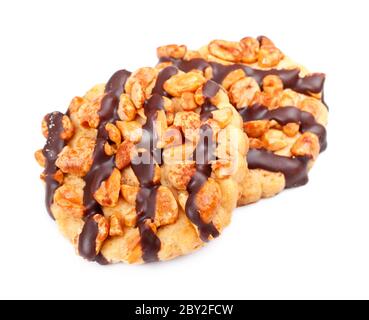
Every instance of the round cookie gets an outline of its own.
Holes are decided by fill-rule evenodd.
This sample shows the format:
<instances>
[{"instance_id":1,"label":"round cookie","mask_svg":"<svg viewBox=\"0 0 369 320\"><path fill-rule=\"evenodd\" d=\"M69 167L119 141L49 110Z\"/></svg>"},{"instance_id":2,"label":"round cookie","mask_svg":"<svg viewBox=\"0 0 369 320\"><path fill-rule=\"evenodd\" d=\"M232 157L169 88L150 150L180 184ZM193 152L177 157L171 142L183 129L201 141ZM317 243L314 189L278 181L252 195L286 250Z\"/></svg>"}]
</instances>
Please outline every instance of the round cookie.
<instances>
[{"instance_id":1,"label":"round cookie","mask_svg":"<svg viewBox=\"0 0 369 320\"><path fill-rule=\"evenodd\" d=\"M236 206L241 193L241 187L247 173L246 154L248 150L248 139L242 128L242 118L229 102L227 93L217 83L207 80L202 72L183 72L173 66L159 68L140 68L133 73L123 70L116 72L105 85L96 85L82 97L74 97L66 114L55 112L46 115L42 124L43 133L47 140L45 147L35 153L37 161L45 168L41 178L46 182L46 205L49 213L56 221L61 231L74 245L78 254L85 258L102 264L119 262L138 263L166 260L192 252L210 240L216 238L230 221L232 211Z\"/></svg>"},{"instance_id":2,"label":"round cookie","mask_svg":"<svg viewBox=\"0 0 369 320\"><path fill-rule=\"evenodd\" d=\"M284 189L304 185L308 180L307 174L320 152L326 150L326 129L328 110L324 100L323 88L326 75L319 73L311 73L304 67L294 62L280 51L271 40L264 36L256 38L246 37L238 42L219 40L215 40L196 51L190 51L184 46L169 45L158 48L159 66L174 65L184 71L202 70L207 78L221 85L227 92L231 102L239 112L244 122L244 129L250 139L250 150L247 155L248 169L238 204L242 205L275 195Z\"/></svg>"}]
</instances>

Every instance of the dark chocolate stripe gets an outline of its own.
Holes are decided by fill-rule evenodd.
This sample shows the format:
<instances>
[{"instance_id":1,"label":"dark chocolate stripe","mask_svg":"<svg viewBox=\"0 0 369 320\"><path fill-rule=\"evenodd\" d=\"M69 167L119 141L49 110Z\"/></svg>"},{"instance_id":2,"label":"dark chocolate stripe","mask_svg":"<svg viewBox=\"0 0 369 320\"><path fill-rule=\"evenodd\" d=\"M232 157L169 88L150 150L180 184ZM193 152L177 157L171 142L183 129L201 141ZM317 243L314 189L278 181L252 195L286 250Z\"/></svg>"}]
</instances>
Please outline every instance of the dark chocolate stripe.
<instances>
[{"instance_id":1,"label":"dark chocolate stripe","mask_svg":"<svg viewBox=\"0 0 369 320\"><path fill-rule=\"evenodd\" d=\"M131 73L125 70L120 70L113 75L108 82L105 91L107 92L102 100L100 109L98 113L100 119L95 147L93 155L93 162L91 168L84 178L86 184L84 190L84 196L85 216L89 216L97 213L101 213L101 207L95 199L93 195L100 186L102 182L110 176L115 166L114 156L109 156L105 154L104 147L105 143L109 140L108 133L105 129L106 124L113 122L119 119L117 112L120 94L124 92L124 85L130 74Z\"/></svg>"},{"instance_id":2,"label":"dark chocolate stripe","mask_svg":"<svg viewBox=\"0 0 369 320\"><path fill-rule=\"evenodd\" d=\"M56 173L58 169L55 163L59 154L65 146L65 142L60 136L63 131L62 121L64 114L58 112L54 112L47 115L45 120L46 120L48 131L48 135L47 140L42 152L46 160L44 172L46 187L45 204L50 217L54 219L51 209L52 204L55 191L60 185L54 178L54 174Z\"/></svg>"},{"instance_id":3,"label":"dark chocolate stripe","mask_svg":"<svg viewBox=\"0 0 369 320\"><path fill-rule=\"evenodd\" d=\"M202 93L203 95L206 99L210 99L216 96L216 95L220 89L220 88L219 84L211 80L208 80L205 84L202 89Z\"/></svg>"},{"instance_id":4,"label":"dark chocolate stripe","mask_svg":"<svg viewBox=\"0 0 369 320\"><path fill-rule=\"evenodd\" d=\"M298 123L300 126L300 132L312 132L318 136L320 145L320 152L323 152L327 146L326 131L325 127L317 123L313 115L307 112L301 110L295 107L281 107L277 109L271 110L264 106L258 104L245 108L239 110L244 122L258 120L274 120L283 125L290 123ZM262 149L250 149L247 158L249 169L262 169L274 172L283 172L286 182L286 188L297 187L308 183L308 157L295 157L291 158L277 155L272 152Z\"/></svg>"},{"instance_id":5,"label":"dark chocolate stripe","mask_svg":"<svg viewBox=\"0 0 369 320\"><path fill-rule=\"evenodd\" d=\"M100 109L98 113L100 121L97 130L98 130L96 142L93 154L93 162L89 171L84 178L85 183L83 201L85 209L85 224L81 234L79 236L79 252L81 256L89 260L94 260L102 264L107 262L104 257L100 254L96 257L96 247L97 225L93 218L93 214L103 214L101 207L95 199L93 195L100 186L102 182L110 176L115 166L114 156L109 156L105 154L104 147L105 143L109 140L108 134L105 128L106 124L118 120L117 110L119 103L119 97L124 91L124 86L131 72L124 70L120 70L113 75L108 82L105 89L106 94L102 100Z\"/></svg>"},{"instance_id":6,"label":"dark chocolate stripe","mask_svg":"<svg viewBox=\"0 0 369 320\"><path fill-rule=\"evenodd\" d=\"M93 216L89 216L85 221L82 231L79 236L78 247L78 251L81 256L91 261L95 259L96 255L96 241L98 233L98 225L95 220Z\"/></svg>"},{"instance_id":7,"label":"dark chocolate stripe","mask_svg":"<svg viewBox=\"0 0 369 320\"><path fill-rule=\"evenodd\" d=\"M278 69L262 70L253 68L246 65L240 64L225 65L215 62L208 62L202 58L198 58L187 61L179 59L165 57L158 60L161 62L172 62L176 67L185 72L187 72L196 69L203 71L210 66L212 67L212 80L220 84L229 73L235 70L240 69L244 70L247 76L252 77L261 85L263 79L268 75L276 75L280 77L285 88L289 88L297 92L309 95L312 93L321 93L324 87L325 75L320 73L316 73L303 77L299 76L300 71L298 68L292 69Z\"/></svg>"},{"instance_id":8,"label":"dark chocolate stripe","mask_svg":"<svg viewBox=\"0 0 369 320\"><path fill-rule=\"evenodd\" d=\"M211 98L215 97L219 90L220 90L220 85L215 82L211 80L208 80L205 84L202 89L202 93L205 98L205 102L204 103L201 107L200 116L200 120L203 122L211 118L213 118L212 111L218 110L218 108L213 105L210 100Z\"/></svg>"},{"instance_id":9,"label":"dark chocolate stripe","mask_svg":"<svg viewBox=\"0 0 369 320\"><path fill-rule=\"evenodd\" d=\"M273 172L280 172L284 174L286 182L286 188L291 188L300 186L305 185L308 181L307 170L307 166L310 159L307 157L299 157L291 158L277 155L272 152L268 151L264 149L250 149L247 156L248 166L251 169L262 169Z\"/></svg>"},{"instance_id":10,"label":"dark chocolate stripe","mask_svg":"<svg viewBox=\"0 0 369 320\"><path fill-rule=\"evenodd\" d=\"M158 260L158 253L161 247L160 240L147 223L155 219L156 198L158 187L153 181L155 173L156 162L159 166L162 162L162 150L157 148L158 137L155 128L155 122L157 118L157 112L164 109L164 104L163 99L157 92L161 92L163 84L167 78L177 73L177 68L171 67L171 69L167 68L162 71L154 89L155 92L149 100L144 103L144 110L146 118L146 122L142 129L143 135L139 144L137 144L137 148L143 148L148 152L139 153L137 157L132 160L131 166L135 174L139 181L140 189L136 198L136 204L137 224L141 237L142 257L145 262L152 262Z\"/></svg>"},{"instance_id":11,"label":"dark chocolate stripe","mask_svg":"<svg viewBox=\"0 0 369 320\"><path fill-rule=\"evenodd\" d=\"M277 121L280 125L285 125L289 123L296 123L300 125L300 132L311 132L317 135L319 139L320 145L320 152L322 152L326 149L327 145L327 136L325 127L318 123L315 119L313 115L308 112L302 111L295 107L281 107L276 109L270 110L266 107L259 104L252 105L254 106L239 109L239 112L242 117L244 122L258 120L273 120Z\"/></svg>"},{"instance_id":12,"label":"dark chocolate stripe","mask_svg":"<svg viewBox=\"0 0 369 320\"><path fill-rule=\"evenodd\" d=\"M79 238L78 247L78 251L81 256L91 261L95 261L101 265L105 265L110 264L100 252L96 257L96 241L98 234L98 225L91 215L86 220Z\"/></svg>"},{"instance_id":13,"label":"dark chocolate stripe","mask_svg":"<svg viewBox=\"0 0 369 320\"><path fill-rule=\"evenodd\" d=\"M178 69L177 68L173 66L169 66L160 71L160 72L157 78L155 86L152 91L152 94L157 94L168 97L170 95L164 90L163 86L165 81L166 81L170 78L178 73Z\"/></svg>"},{"instance_id":14,"label":"dark chocolate stripe","mask_svg":"<svg viewBox=\"0 0 369 320\"><path fill-rule=\"evenodd\" d=\"M149 223L154 220L156 207L156 198L158 186L154 185L153 181L155 170L155 163L153 157L149 152L145 152L145 155L140 159L137 158L132 161L131 166L140 184L140 189L136 198L136 203L137 225L139 229L141 239L142 257L145 262L153 262L158 260L158 253L161 247L161 243L159 239L147 223ZM143 157L148 154L148 157ZM142 157L142 154L138 155Z\"/></svg>"},{"instance_id":15,"label":"dark chocolate stripe","mask_svg":"<svg viewBox=\"0 0 369 320\"><path fill-rule=\"evenodd\" d=\"M211 166L210 161L215 159L214 153L215 143L212 137L213 132L209 125L205 124L200 127L199 139L199 143L194 151L193 158L196 162L196 170L187 187L189 194L185 209L186 214L191 221L198 227L201 239L204 241L208 241L210 235L216 237L220 234L213 224L214 223L204 223L201 218L196 203L196 196L211 174ZM220 85L209 79L202 88L202 93L205 98L205 103L201 106L200 119L203 122L213 117L212 112L219 109L210 102L211 98L215 97L220 89ZM198 159L199 155L203 159Z\"/></svg>"},{"instance_id":16,"label":"dark chocolate stripe","mask_svg":"<svg viewBox=\"0 0 369 320\"><path fill-rule=\"evenodd\" d=\"M186 73L196 69L201 71L205 71L206 68L209 67L209 62L201 58L196 58L189 60L178 59L167 57L163 57L161 58L160 58L159 62L171 62L179 69Z\"/></svg>"},{"instance_id":17,"label":"dark chocolate stripe","mask_svg":"<svg viewBox=\"0 0 369 320\"><path fill-rule=\"evenodd\" d=\"M213 118L213 117L212 111L218 110L216 107L207 101L202 105L200 113L200 119L203 123L204 122L209 119Z\"/></svg>"},{"instance_id":18,"label":"dark chocolate stripe","mask_svg":"<svg viewBox=\"0 0 369 320\"><path fill-rule=\"evenodd\" d=\"M187 186L187 189L189 196L186 203L185 210L187 216L198 228L202 241L206 242L209 240L209 236L217 237L219 235L219 231L215 227L212 222L208 223L203 222L196 204L196 196L211 174L211 160L215 160L215 141L213 141L213 133L211 127L207 124L205 124L200 127L199 142L193 154L193 158L196 163L196 171Z\"/></svg>"},{"instance_id":19,"label":"dark chocolate stripe","mask_svg":"<svg viewBox=\"0 0 369 320\"><path fill-rule=\"evenodd\" d=\"M153 94L150 99L145 102L144 107L144 112L146 117L146 121L145 125L143 125L142 129L143 135L140 142L137 145L138 148L143 148L149 151L153 155L154 159L159 165L162 164L162 150L157 148L158 138L157 133L155 129L155 121L157 117L157 112L164 109L164 102L162 97L158 94Z\"/></svg>"},{"instance_id":20,"label":"dark chocolate stripe","mask_svg":"<svg viewBox=\"0 0 369 320\"><path fill-rule=\"evenodd\" d=\"M122 69L114 73L108 81L105 87L105 92L107 93L111 93L117 97L118 99L120 96L124 91L124 87L126 82L128 78L131 74L132 73L124 69Z\"/></svg>"}]
</instances>

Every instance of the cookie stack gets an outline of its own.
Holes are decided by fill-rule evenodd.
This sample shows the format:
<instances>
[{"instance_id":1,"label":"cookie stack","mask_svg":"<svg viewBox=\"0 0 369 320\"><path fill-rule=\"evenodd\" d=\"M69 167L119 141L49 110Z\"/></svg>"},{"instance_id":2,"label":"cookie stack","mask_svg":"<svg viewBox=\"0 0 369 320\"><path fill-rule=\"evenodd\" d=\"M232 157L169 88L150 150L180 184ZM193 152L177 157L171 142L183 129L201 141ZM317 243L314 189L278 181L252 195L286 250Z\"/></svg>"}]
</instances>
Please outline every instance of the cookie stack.
<instances>
[{"instance_id":1,"label":"cookie stack","mask_svg":"<svg viewBox=\"0 0 369 320\"><path fill-rule=\"evenodd\" d=\"M36 161L44 168L41 178L46 183L46 206L50 215L57 223L61 231L74 245L79 255L89 260L103 264L120 262L140 263L171 259L191 252L218 236L230 222L233 209L277 194L284 189L304 185L308 180L308 172L321 152L326 148L326 129L328 110L323 98L324 74L312 73L283 54L270 39L262 36L256 38L246 37L238 42L215 40L195 51L189 50L183 45L168 45L157 48L159 63L154 67L142 67L133 72L119 70L104 84L96 85L83 96L73 97L66 113L52 112L45 116L42 123L42 131L46 139L45 147L35 152Z\"/></svg>"}]
</instances>

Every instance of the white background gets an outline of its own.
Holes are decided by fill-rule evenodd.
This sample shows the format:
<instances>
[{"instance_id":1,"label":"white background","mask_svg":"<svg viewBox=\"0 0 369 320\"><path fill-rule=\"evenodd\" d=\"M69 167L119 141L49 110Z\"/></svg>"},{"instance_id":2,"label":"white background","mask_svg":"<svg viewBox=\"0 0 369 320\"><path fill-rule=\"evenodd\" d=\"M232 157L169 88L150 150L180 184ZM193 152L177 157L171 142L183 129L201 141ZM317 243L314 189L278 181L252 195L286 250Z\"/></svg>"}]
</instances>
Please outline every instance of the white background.
<instances>
[{"instance_id":1,"label":"white background","mask_svg":"<svg viewBox=\"0 0 369 320\"><path fill-rule=\"evenodd\" d=\"M368 37L364 30L369 31L367 1L201 1L38 1L12 1L0 1L0 85L1 91L0 222L0 298L119 298L123 299L216 298L298 298L369 298L368 121L369 112ZM106 81L113 72L121 68L133 69L156 63L155 50L157 46L169 43L184 43L193 49L216 38L238 40L247 35L256 36L260 34L268 35L287 54L313 71L327 73L326 98L331 110L328 131L329 146L310 174L310 183L305 187L284 192L278 196L234 211L233 221L220 238L196 253L170 262L138 266L119 265L104 267L83 260L74 254L72 247L59 233L53 221L48 217L44 205L44 189L39 177L41 170L34 161L33 152L44 145L39 126L43 115L54 110L65 111L71 98L82 94L94 84Z\"/></svg>"}]
</instances>

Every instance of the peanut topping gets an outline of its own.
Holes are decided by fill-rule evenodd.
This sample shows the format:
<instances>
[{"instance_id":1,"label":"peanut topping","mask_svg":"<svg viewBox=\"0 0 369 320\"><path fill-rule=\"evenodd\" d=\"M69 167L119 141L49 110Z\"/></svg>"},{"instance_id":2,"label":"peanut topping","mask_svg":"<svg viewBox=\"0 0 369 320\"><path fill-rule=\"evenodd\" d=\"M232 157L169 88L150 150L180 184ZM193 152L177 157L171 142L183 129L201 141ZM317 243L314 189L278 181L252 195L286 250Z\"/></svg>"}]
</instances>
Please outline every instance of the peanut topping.
<instances>
[{"instance_id":1,"label":"peanut topping","mask_svg":"<svg viewBox=\"0 0 369 320\"><path fill-rule=\"evenodd\" d=\"M218 110L212 111L213 118L219 125L221 129L225 128L228 124L229 125L232 120L233 113L231 107L227 107Z\"/></svg>"},{"instance_id":2,"label":"peanut topping","mask_svg":"<svg viewBox=\"0 0 369 320\"><path fill-rule=\"evenodd\" d=\"M295 123L289 123L283 126L283 132L289 137L293 137L299 132L299 128L300 128L299 124Z\"/></svg>"},{"instance_id":3,"label":"peanut topping","mask_svg":"<svg viewBox=\"0 0 369 320\"><path fill-rule=\"evenodd\" d=\"M244 129L247 135L252 138L257 138L261 137L264 133L268 131L270 126L268 120L257 120L253 121L249 121L244 123Z\"/></svg>"},{"instance_id":4,"label":"peanut topping","mask_svg":"<svg viewBox=\"0 0 369 320\"><path fill-rule=\"evenodd\" d=\"M78 120L79 118L80 125L86 128L97 128L100 122L100 120L98 112L100 109L101 100L93 103L88 103L81 106L78 111L77 114Z\"/></svg>"},{"instance_id":5,"label":"peanut topping","mask_svg":"<svg viewBox=\"0 0 369 320\"><path fill-rule=\"evenodd\" d=\"M116 124L120 131L124 139L124 140L128 140L134 143L136 143L140 141L142 137L142 128L141 124L137 121L116 121Z\"/></svg>"},{"instance_id":6,"label":"peanut topping","mask_svg":"<svg viewBox=\"0 0 369 320\"><path fill-rule=\"evenodd\" d=\"M260 89L258 83L251 77L247 77L242 79L241 79L236 82L231 86L230 91L230 95L231 101L235 104L237 108L240 108L249 106L253 99L256 93L260 91Z\"/></svg>"},{"instance_id":7,"label":"peanut topping","mask_svg":"<svg viewBox=\"0 0 369 320\"><path fill-rule=\"evenodd\" d=\"M155 223L157 227L166 225L174 223L178 217L178 208L177 203L171 191L166 187L160 186L157 192L156 199L155 219Z\"/></svg>"},{"instance_id":8,"label":"peanut topping","mask_svg":"<svg viewBox=\"0 0 369 320\"><path fill-rule=\"evenodd\" d=\"M222 85L225 90L229 90L232 85L239 80L246 77L245 73L242 69L238 69L233 71L227 74L227 76L223 79L222 84Z\"/></svg>"},{"instance_id":9,"label":"peanut topping","mask_svg":"<svg viewBox=\"0 0 369 320\"><path fill-rule=\"evenodd\" d=\"M104 242L108 236L109 234L109 222L103 215L97 214L93 216L93 218L98 226L98 232L96 240L96 254L98 254L99 253Z\"/></svg>"},{"instance_id":10,"label":"peanut topping","mask_svg":"<svg viewBox=\"0 0 369 320\"><path fill-rule=\"evenodd\" d=\"M249 140L249 144L250 148L255 149L259 149L264 147L264 146L263 142L259 139L255 138L250 138Z\"/></svg>"},{"instance_id":11,"label":"peanut topping","mask_svg":"<svg viewBox=\"0 0 369 320\"><path fill-rule=\"evenodd\" d=\"M210 178L205 183L197 194L195 202L198 209L200 213L200 216L203 222L207 223L211 222L220 204L221 194L219 186L214 179Z\"/></svg>"},{"instance_id":12,"label":"peanut topping","mask_svg":"<svg viewBox=\"0 0 369 320\"><path fill-rule=\"evenodd\" d=\"M145 100L145 94L144 89L139 81L137 81L132 84L130 96L133 103L136 108L138 109L142 108L143 104Z\"/></svg>"},{"instance_id":13,"label":"peanut topping","mask_svg":"<svg viewBox=\"0 0 369 320\"><path fill-rule=\"evenodd\" d=\"M258 60L259 46L259 41L254 38L250 37L246 37L242 39L241 39L240 43L242 48L242 62L250 64L254 63Z\"/></svg>"},{"instance_id":14,"label":"peanut topping","mask_svg":"<svg viewBox=\"0 0 369 320\"><path fill-rule=\"evenodd\" d=\"M318 155L320 150L320 146L318 137L314 134L309 132L305 132L300 136L292 147L291 149L291 153L295 156L307 156L313 158L311 159L316 159Z\"/></svg>"},{"instance_id":15,"label":"peanut topping","mask_svg":"<svg viewBox=\"0 0 369 320\"><path fill-rule=\"evenodd\" d=\"M56 166L60 168L64 173L74 174L78 176L84 176L89 170L93 161L92 156L94 143L92 140L85 138L87 139L81 139L87 143L84 147L79 147L77 146L73 148L69 146L64 147L62 151L59 155L56 161Z\"/></svg>"},{"instance_id":16,"label":"peanut topping","mask_svg":"<svg viewBox=\"0 0 369 320\"><path fill-rule=\"evenodd\" d=\"M197 108L198 106L195 101L194 94L195 93L189 92L183 92L180 98L180 105L183 109L185 111L191 111Z\"/></svg>"},{"instance_id":17,"label":"peanut topping","mask_svg":"<svg viewBox=\"0 0 369 320\"><path fill-rule=\"evenodd\" d=\"M195 92L200 86L204 84L206 80L200 73L191 71L193 72L181 73L173 76L164 83L164 87L165 91L171 95L176 97L180 97L182 93L187 92Z\"/></svg>"},{"instance_id":18,"label":"peanut topping","mask_svg":"<svg viewBox=\"0 0 369 320\"><path fill-rule=\"evenodd\" d=\"M191 179L191 178L195 172L195 165L193 164L177 164L173 165L169 165L167 169L167 178L169 182L172 186L178 190L186 190L187 185Z\"/></svg>"},{"instance_id":19,"label":"peanut topping","mask_svg":"<svg viewBox=\"0 0 369 320\"><path fill-rule=\"evenodd\" d=\"M115 168L112 173L108 179L102 182L98 190L94 193L94 197L99 204L103 206L109 207L113 207L117 204L119 196L121 174L119 170Z\"/></svg>"},{"instance_id":20,"label":"peanut topping","mask_svg":"<svg viewBox=\"0 0 369 320\"><path fill-rule=\"evenodd\" d=\"M297 106L298 104L299 98L299 94L289 89L287 89L282 92L279 98L279 100L278 105L282 107L287 106Z\"/></svg>"},{"instance_id":21,"label":"peanut topping","mask_svg":"<svg viewBox=\"0 0 369 320\"><path fill-rule=\"evenodd\" d=\"M201 123L200 119L200 115L194 112L190 111L188 112L178 112L175 116L174 122L174 126L181 128L186 138L192 141L194 141L196 138L198 134L198 130L200 127Z\"/></svg>"},{"instance_id":22,"label":"peanut topping","mask_svg":"<svg viewBox=\"0 0 369 320\"><path fill-rule=\"evenodd\" d=\"M71 184L64 184L55 191L54 198L54 203L59 206L66 210L70 215L74 217L80 218L84 215L83 197L83 190L79 188L75 188L75 186Z\"/></svg>"},{"instance_id":23,"label":"peanut topping","mask_svg":"<svg viewBox=\"0 0 369 320\"><path fill-rule=\"evenodd\" d=\"M183 58L185 56L187 49L185 45L179 45L171 44L173 45L169 45L158 47L157 50L157 54L158 58L165 57L169 57L177 59Z\"/></svg>"},{"instance_id":24,"label":"peanut topping","mask_svg":"<svg viewBox=\"0 0 369 320\"><path fill-rule=\"evenodd\" d=\"M143 93L147 93L145 89L149 88L150 87L155 83L157 75L158 75L158 70L154 68L148 67L144 67L139 69L132 73L130 77L128 79L125 85L125 92L129 95L133 94L132 93L132 87L135 83L139 84L141 88ZM148 98L149 93L148 95L144 98ZM137 85L136 89L137 91L138 85L137 84L136 87Z\"/></svg>"},{"instance_id":25,"label":"peanut topping","mask_svg":"<svg viewBox=\"0 0 369 320\"><path fill-rule=\"evenodd\" d=\"M34 155L37 162L41 167L45 167L46 161L46 159L44 155L43 156L43 152L42 149L40 149L36 151Z\"/></svg>"},{"instance_id":26,"label":"peanut topping","mask_svg":"<svg viewBox=\"0 0 369 320\"><path fill-rule=\"evenodd\" d=\"M282 60L284 56L280 50L274 46L272 45L262 45L260 48L258 58L258 62L259 66L267 68L270 67L275 67Z\"/></svg>"},{"instance_id":27,"label":"peanut topping","mask_svg":"<svg viewBox=\"0 0 369 320\"><path fill-rule=\"evenodd\" d=\"M239 43L235 42L220 40L214 40L208 45L208 49L211 54L220 59L232 62L236 62L241 61L243 55L242 50L242 49Z\"/></svg>"},{"instance_id":28,"label":"peanut topping","mask_svg":"<svg viewBox=\"0 0 369 320\"><path fill-rule=\"evenodd\" d=\"M121 193L123 197L129 204L134 205L136 204L136 200L137 194L139 191L139 187L135 186L132 186L124 184L121 187Z\"/></svg>"},{"instance_id":29,"label":"peanut topping","mask_svg":"<svg viewBox=\"0 0 369 320\"><path fill-rule=\"evenodd\" d=\"M116 126L111 123L107 123L105 127L105 128L108 133L109 139L113 142L118 145L121 143L121 135L119 130Z\"/></svg>"},{"instance_id":30,"label":"peanut topping","mask_svg":"<svg viewBox=\"0 0 369 320\"><path fill-rule=\"evenodd\" d=\"M118 169L122 169L128 166L130 163L133 156L133 153L135 149L134 145L131 141L127 140L124 140L119 146L117 150L116 155L115 162Z\"/></svg>"},{"instance_id":31,"label":"peanut topping","mask_svg":"<svg viewBox=\"0 0 369 320\"><path fill-rule=\"evenodd\" d=\"M124 93L120 96L120 100L117 112L120 119L122 120L131 121L135 119L137 111L135 106L130 98L127 94Z\"/></svg>"},{"instance_id":32,"label":"peanut topping","mask_svg":"<svg viewBox=\"0 0 369 320\"><path fill-rule=\"evenodd\" d=\"M288 145L285 134L282 131L274 129L269 130L263 134L262 139L264 145L268 150L272 151L276 151L282 149Z\"/></svg>"},{"instance_id":33,"label":"peanut topping","mask_svg":"<svg viewBox=\"0 0 369 320\"><path fill-rule=\"evenodd\" d=\"M120 214L112 214L110 217L110 224L109 235L113 237L116 236L121 236L124 234L123 229L123 227L122 218Z\"/></svg>"},{"instance_id":34,"label":"peanut topping","mask_svg":"<svg viewBox=\"0 0 369 320\"><path fill-rule=\"evenodd\" d=\"M280 94L283 90L283 83L282 81L278 76L274 75L267 75L263 80L262 84L264 92L270 95L275 95Z\"/></svg>"},{"instance_id":35,"label":"peanut topping","mask_svg":"<svg viewBox=\"0 0 369 320\"><path fill-rule=\"evenodd\" d=\"M69 113L72 114L76 112L78 112L79 108L84 104L87 103L87 100L84 98L76 96L77 97L74 97L70 103L70 104L68 108Z\"/></svg>"},{"instance_id":36,"label":"peanut topping","mask_svg":"<svg viewBox=\"0 0 369 320\"><path fill-rule=\"evenodd\" d=\"M303 111L311 113L314 117L315 119L319 119L319 118L321 111L321 102L314 98L306 98L299 102L298 107Z\"/></svg>"}]
</instances>

